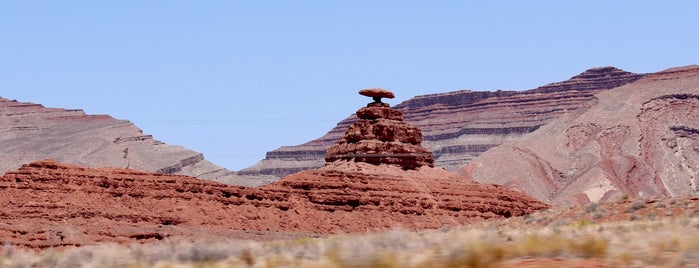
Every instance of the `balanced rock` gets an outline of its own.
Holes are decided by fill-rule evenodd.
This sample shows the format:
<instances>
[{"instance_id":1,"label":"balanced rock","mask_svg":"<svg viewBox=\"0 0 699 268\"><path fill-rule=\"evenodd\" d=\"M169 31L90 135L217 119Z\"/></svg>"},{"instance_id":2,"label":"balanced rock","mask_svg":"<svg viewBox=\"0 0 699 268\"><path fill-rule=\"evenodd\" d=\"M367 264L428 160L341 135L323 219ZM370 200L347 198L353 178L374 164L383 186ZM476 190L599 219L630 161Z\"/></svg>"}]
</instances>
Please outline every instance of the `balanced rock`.
<instances>
[{"instance_id":1,"label":"balanced rock","mask_svg":"<svg viewBox=\"0 0 699 268\"><path fill-rule=\"evenodd\" d=\"M378 88L371 88L369 89L363 89L359 91L359 94L365 96L372 97L374 101L373 103L369 103L368 106L388 106L388 105L382 102L380 98L394 98L395 96L393 92L384 89Z\"/></svg>"},{"instance_id":2,"label":"balanced rock","mask_svg":"<svg viewBox=\"0 0 699 268\"><path fill-rule=\"evenodd\" d=\"M395 96L393 92L380 88L372 88L370 89L363 89L359 91L359 94L362 95L370 97L392 98L396 97Z\"/></svg>"},{"instance_id":3,"label":"balanced rock","mask_svg":"<svg viewBox=\"0 0 699 268\"><path fill-rule=\"evenodd\" d=\"M421 145L422 139L422 134L419 128L408 124L403 121L403 112L393 109L387 104L380 102L381 97L394 98L393 92L381 89L366 89L360 91L360 94L372 97L379 102L370 103L367 107L362 108L356 112L358 119L334 145L329 148L326 153L326 164L341 160L370 163L375 165L384 164L396 165L406 169L415 169L425 166L433 167L434 158L431 152Z\"/></svg>"}]
</instances>

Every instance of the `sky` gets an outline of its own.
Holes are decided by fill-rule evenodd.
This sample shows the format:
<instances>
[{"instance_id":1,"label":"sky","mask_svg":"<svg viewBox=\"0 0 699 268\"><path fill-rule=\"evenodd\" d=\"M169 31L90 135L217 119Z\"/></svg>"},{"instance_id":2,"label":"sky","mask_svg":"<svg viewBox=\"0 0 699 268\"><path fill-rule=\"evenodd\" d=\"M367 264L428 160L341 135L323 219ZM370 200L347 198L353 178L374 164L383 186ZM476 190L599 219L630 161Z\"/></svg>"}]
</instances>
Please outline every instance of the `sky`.
<instances>
[{"instance_id":1,"label":"sky","mask_svg":"<svg viewBox=\"0 0 699 268\"><path fill-rule=\"evenodd\" d=\"M339 122L372 100L357 94L360 89L378 87L394 91L397 98L386 101L394 105L414 96L460 90L524 90L567 79L592 67L613 66L637 73L656 72L667 68L699 63L699 1L595 1L447 1L176 1L69 1L0 0L0 97L61 108L82 109L89 114L104 114L130 121L158 140L201 152L209 161L232 170L240 170L263 159L265 152L287 145L297 145L322 136Z\"/></svg>"}]
</instances>

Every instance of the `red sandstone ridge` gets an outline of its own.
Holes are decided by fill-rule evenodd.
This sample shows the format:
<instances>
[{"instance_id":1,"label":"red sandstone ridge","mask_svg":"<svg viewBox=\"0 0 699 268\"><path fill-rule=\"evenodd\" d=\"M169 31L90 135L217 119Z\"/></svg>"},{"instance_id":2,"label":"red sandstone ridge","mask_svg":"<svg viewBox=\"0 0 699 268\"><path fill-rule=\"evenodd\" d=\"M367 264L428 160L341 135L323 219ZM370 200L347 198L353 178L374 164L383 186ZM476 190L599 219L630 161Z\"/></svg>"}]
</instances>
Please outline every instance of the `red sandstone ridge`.
<instances>
[{"instance_id":1,"label":"red sandstone ridge","mask_svg":"<svg viewBox=\"0 0 699 268\"><path fill-rule=\"evenodd\" d=\"M38 249L54 247L77 246L107 242L127 243L153 241L168 238L206 238L229 237L263 239L320 234L378 231L399 227L413 230L474 222L486 219L523 215L548 206L504 187L466 182L440 169L428 168L407 171L395 166L337 161L322 169L295 174L260 188L234 186L182 176L161 174L114 168L95 169L57 163L52 161L41 161L22 166L19 170L6 173L0 180L0 209L3 220L0 226L0 240L18 246Z\"/></svg>"},{"instance_id":2,"label":"red sandstone ridge","mask_svg":"<svg viewBox=\"0 0 699 268\"><path fill-rule=\"evenodd\" d=\"M699 190L699 66L694 65L651 74L642 79L611 90L598 93L594 96L596 100L589 109L579 113L573 113L556 120L521 138L501 145L486 152L463 168L462 173L484 183L495 183L508 186L550 203L582 203L614 200L623 196L648 198L665 196L678 197L696 195Z\"/></svg>"},{"instance_id":3,"label":"red sandstone ridge","mask_svg":"<svg viewBox=\"0 0 699 268\"><path fill-rule=\"evenodd\" d=\"M107 115L87 115L82 110L50 108L37 104L0 98L0 173L19 168L21 164L48 158L55 159L60 162L92 167L119 167L163 173L185 175L243 185L260 185L252 180L247 180L206 160L202 154L179 146L169 145L154 139L151 135L146 135L131 122L115 119Z\"/></svg>"},{"instance_id":4,"label":"red sandstone ridge","mask_svg":"<svg viewBox=\"0 0 699 268\"><path fill-rule=\"evenodd\" d=\"M405 122L420 128L423 135L422 145L432 152L435 160L434 164L454 171L487 150L505 142L516 139L535 130L553 120L568 114L585 110L593 104L595 94L638 80L645 75L631 73L612 67L602 67L588 70L565 81L549 84L535 89L523 91L471 91L467 90L420 96L412 98L392 107L404 113ZM315 140L296 146L285 146L267 153L266 158L253 166L237 172L241 175L248 176L266 175L280 177L300 171L323 166L326 149L338 140L358 118L354 115L342 121L325 135Z\"/></svg>"}]
</instances>

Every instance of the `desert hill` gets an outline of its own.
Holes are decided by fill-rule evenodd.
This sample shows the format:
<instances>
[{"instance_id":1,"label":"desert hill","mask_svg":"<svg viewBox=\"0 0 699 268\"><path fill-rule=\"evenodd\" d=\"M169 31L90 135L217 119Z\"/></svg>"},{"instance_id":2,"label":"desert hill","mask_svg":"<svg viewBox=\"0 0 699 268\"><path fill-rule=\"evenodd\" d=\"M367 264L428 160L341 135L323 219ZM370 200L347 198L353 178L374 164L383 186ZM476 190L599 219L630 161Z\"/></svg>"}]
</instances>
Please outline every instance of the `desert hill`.
<instances>
[{"instance_id":1,"label":"desert hill","mask_svg":"<svg viewBox=\"0 0 699 268\"><path fill-rule=\"evenodd\" d=\"M524 192L545 202L554 204L567 203L603 202L618 199L624 196L646 198L667 196L671 197L690 196L699 193L699 66L693 65L650 74L639 80L595 95L589 107L583 111L568 114L539 128L533 132L489 150L473 160L459 171L477 181L500 184Z\"/></svg>"},{"instance_id":2,"label":"desert hill","mask_svg":"<svg viewBox=\"0 0 699 268\"><path fill-rule=\"evenodd\" d=\"M242 185L250 185L250 181L242 178L233 173L206 160L202 154L180 146L169 145L154 139L151 135L146 135L130 121L118 120L107 115L88 115L81 110L72 109L48 108L38 104L0 98L0 161L0 173L19 168L23 164L47 158L51 158L63 163L73 164L90 167L117 167L171 174L178 174Z\"/></svg>"},{"instance_id":3,"label":"desert hill","mask_svg":"<svg viewBox=\"0 0 699 268\"><path fill-rule=\"evenodd\" d=\"M489 149L533 131L553 120L572 112L589 107L596 94L640 79L645 74L635 74L612 67L602 67L588 70L565 81L549 84L535 89L523 91L459 91L414 97L394 107L404 112L406 121L422 129L424 136L424 146L434 153L435 164L450 170L457 169ZM239 175L248 176L270 175L280 177L293 173L322 166L325 155L325 150L341 136L349 126L358 119L353 115L339 123L325 135L315 140L296 146L284 146L266 154L266 158L255 165L239 171Z\"/></svg>"},{"instance_id":4,"label":"desert hill","mask_svg":"<svg viewBox=\"0 0 699 268\"><path fill-rule=\"evenodd\" d=\"M108 242L122 243L149 242L165 239L204 239L229 238L265 240L337 233L362 233L402 228L410 230L430 229L476 222L488 219L503 218L524 215L548 206L525 195L500 186L469 182L445 172L430 168L408 171L395 167L359 163L308 171L288 176L276 182L257 188L230 185L179 175L162 174L115 168L94 169L48 161L39 161L22 166L19 170L6 173L0 180L0 204L3 221L0 225L0 240L15 246L38 249L79 246Z\"/></svg>"}]
</instances>

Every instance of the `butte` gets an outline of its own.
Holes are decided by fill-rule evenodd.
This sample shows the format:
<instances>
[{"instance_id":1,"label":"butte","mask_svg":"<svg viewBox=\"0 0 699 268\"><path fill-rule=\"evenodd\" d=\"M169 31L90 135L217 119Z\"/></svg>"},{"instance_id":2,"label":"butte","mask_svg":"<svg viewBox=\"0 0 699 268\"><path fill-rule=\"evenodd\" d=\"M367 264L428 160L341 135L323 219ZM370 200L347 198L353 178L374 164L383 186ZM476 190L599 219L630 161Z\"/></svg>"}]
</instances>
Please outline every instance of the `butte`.
<instances>
[{"instance_id":1,"label":"butte","mask_svg":"<svg viewBox=\"0 0 699 268\"><path fill-rule=\"evenodd\" d=\"M421 129L404 122L402 111L391 108L389 104L382 102L381 98L394 98L394 93L383 89L366 89L358 92L375 100L357 111L358 120L350 126L341 138L327 149L324 167L301 172L287 176L276 182L260 188L278 191L292 190L295 194L312 203L319 210L333 213L324 220L327 224L319 224L322 229L332 232L376 231L399 227L414 230L470 223L486 219L524 215L549 206L526 195L499 185L480 184L435 166L432 153L421 145L422 139ZM307 219L320 219L310 215Z\"/></svg>"},{"instance_id":2,"label":"butte","mask_svg":"<svg viewBox=\"0 0 699 268\"><path fill-rule=\"evenodd\" d=\"M403 117L403 112L391 108L389 104L381 102L381 98L394 98L394 93L383 89L365 89L358 92L362 95L372 97L374 101L356 112L358 119L337 142L328 149L325 157L326 163L331 164L344 161L369 163L376 165L386 164L396 166L406 170L414 170L424 166L434 167L434 157L425 147L421 146L422 138L422 133L419 128L405 123Z\"/></svg>"}]
</instances>

